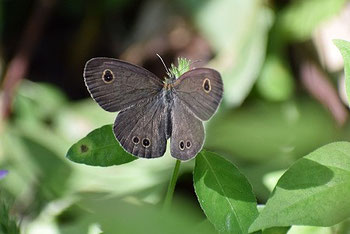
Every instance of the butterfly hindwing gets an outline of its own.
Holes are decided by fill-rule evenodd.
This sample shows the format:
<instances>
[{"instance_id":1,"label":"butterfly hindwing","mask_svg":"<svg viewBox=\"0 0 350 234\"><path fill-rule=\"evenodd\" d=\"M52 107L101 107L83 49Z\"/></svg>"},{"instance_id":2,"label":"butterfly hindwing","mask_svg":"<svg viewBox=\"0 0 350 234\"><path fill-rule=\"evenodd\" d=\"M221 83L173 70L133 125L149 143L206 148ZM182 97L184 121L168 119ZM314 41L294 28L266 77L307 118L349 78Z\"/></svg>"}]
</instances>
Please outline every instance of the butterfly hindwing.
<instances>
[{"instance_id":1,"label":"butterfly hindwing","mask_svg":"<svg viewBox=\"0 0 350 234\"><path fill-rule=\"evenodd\" d=\"M120 112L117 117L114 124L114 133L121 146L128 152L138 157L149 158L155 158L164 155L166 149L167 139L168 120L167 115L166 106L161 98L161 94L160 94L151 99L140 103L130 108Z\"/></svg>"},{"instance_id":2,"label":"butterfly hindwing","mask_svg":"<svg viewBox=\"0 0 350 234\"><path fill-rule=\"evenodd\" d=\"M176 158L182 160L188 160L196 156L203 146L205 135L204 129L202 121L195 117L191 111L184 105L183 105L181 100L176 97L174 97L173 107L171 113L172 128L171 139L171 155Z\"/></svg>"},{"instance_id":3,"label":"butterfly hindwing","mask_svg":"<svg viewBox=\"0 0 350 234\"><path fill-rule=\"evenodd\" d=\"M182 104L186 106L200 119L204 121L208 120L216 111L221 101L223 93L223 83L220 74L215 70L207 68L198 68L189 71L185 73L176 80L174 84L174 94L181 100Z\"/></svg>"},{"instance_id":4,"label":"butterfly hindwing","mask_svg":"<svg viewBox=\"0 0 350 234\"><path fill-rule=\"evenodd\" d=\"M162 80L144 68L120 60L109 58L93 58L86 63L84 70L84 80L89 92L95 101L105 110L113 112L123 110L131 106L135 105L142 100L146 100L153 97L159 93L163 86Z\"/></svg>"}]
</instances>

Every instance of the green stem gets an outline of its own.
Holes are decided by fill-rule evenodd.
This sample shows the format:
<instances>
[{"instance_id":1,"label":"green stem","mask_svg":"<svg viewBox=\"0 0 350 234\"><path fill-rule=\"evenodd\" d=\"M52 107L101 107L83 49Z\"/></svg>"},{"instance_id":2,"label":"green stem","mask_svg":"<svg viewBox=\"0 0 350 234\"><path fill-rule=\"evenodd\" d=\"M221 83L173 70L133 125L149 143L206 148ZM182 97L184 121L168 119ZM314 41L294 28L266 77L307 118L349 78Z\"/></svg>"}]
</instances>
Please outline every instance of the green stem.
<instances>
[{"instance_id":1,"label":"green stem","mask_svg":"<svg viewBox=\"0 0 350 234\"><path fill-rule=\"evenodd\" d=\"M180 160L176 160L176 162L172 176L168 188L164 203L163 209L166 211L168 211L170 208L174 192L176 183L178 176L178 174L181 162Z\"/></svg>"}]
</instances>

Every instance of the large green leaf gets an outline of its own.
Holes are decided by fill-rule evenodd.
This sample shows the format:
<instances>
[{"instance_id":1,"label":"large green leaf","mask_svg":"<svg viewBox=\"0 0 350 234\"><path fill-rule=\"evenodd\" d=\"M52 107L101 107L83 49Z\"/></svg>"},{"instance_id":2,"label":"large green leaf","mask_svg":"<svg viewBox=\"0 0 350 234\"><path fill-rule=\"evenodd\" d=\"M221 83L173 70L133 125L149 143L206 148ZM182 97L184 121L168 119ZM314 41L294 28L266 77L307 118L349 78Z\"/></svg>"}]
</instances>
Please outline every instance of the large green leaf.
<instances>
[{"instance_id":1,"label":"large green leaf","mask_svg":"<svg viewBox=\"0 0 350 234\"><path fill-rule=\"evenodd\" d=\"M248 181L238 170L233 164L216 154L203 150L197 155L194 172L194 184L196 193L200 204L204 212L208 218L220 232L239 233L247 233L248 228L258 214L255 197Z\"/></svg>"},{"instance_id":2,"label":"large green leaf","mask_svg":"<svg viewBox=\"0 0 350 234\"><path fill-rule=\"evenodd\" d=\"M343 56L344 62L345 79L346 91L347 95L349 103L350 103L350 42L342 40L334 40L334 44L337 46Z\"/></svg>"},{"instance_id":3,"label":"large green leaf","mask_svg":"<svg viewBox=\"0 0 350 234\"><path fill-rule=\"evenodd\" d=\"M271 227L280 226L300 225L321 226L330 226L336 224L350 216L350 201L348 198L350 191L350 143L346 142L335 142L322 147L311 153L298 161L290 168L284 174L278 182L272 194L265 207L251 226L249 231L254 231Z\"/></svg>"},{"instance_id":4,"label":"large green leaf","mask_svg":"<svg viewBox=\"0 0 350 234\"><path fill-rule=\"evenodd\" d=\"M112 125L106 125L102 127L97 129L96 129L88 134L88 135L73 145L68 151L66 157L74 162L81 163L89 165L98 166L107 166L118 165L130 162L137 158L126 152L119 144L116 140L113 134Z\"/></svg>"}]
</instances>

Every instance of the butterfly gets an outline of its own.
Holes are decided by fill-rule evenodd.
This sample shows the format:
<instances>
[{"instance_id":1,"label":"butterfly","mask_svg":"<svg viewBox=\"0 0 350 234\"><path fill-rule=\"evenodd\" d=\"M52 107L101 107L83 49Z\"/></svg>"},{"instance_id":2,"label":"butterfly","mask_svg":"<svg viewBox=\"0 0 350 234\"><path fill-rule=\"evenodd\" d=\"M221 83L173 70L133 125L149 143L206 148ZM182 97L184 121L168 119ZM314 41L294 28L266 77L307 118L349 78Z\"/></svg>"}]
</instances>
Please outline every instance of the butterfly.
<instances>
[{"instance_id":1,"label":"butterfly","mask_svg":"<svg viewBox=\"0 0 350 234\"><path fill-rule=\"evenodd\" d=\"M111 58L97 57L89 60L86 64L84 70L84 80L88 90L94 100L105 110L111 112L119 112L115 120L113 128L114 134L117 140L126 151L135 156L145 158L155 158L163 156L166 150L167 141L170 137L170 149L172 157L181 160L188 160L196 156L202 148L205 137L203 122L208 120L213 116L221 102L223 93L223 84L220 74L215 70L207 68L198 68L187 71L177 78L173 75L169 75L162 80L151 72L143 68L121 60Z\"/></svg>"}]
</instances>

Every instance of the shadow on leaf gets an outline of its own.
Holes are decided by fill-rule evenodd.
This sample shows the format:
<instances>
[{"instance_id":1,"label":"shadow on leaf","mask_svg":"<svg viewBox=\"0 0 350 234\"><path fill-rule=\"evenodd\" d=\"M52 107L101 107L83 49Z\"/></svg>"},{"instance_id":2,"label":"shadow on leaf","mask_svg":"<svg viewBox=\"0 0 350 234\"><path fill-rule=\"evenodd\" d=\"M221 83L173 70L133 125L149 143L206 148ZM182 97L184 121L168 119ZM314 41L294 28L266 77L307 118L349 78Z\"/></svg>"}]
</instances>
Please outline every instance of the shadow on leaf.
<instances>
[{"instance_id":1,"label":"shadow on leaf","mask_svg":"<svg viewBox=\"0 0 350 234\"><path fill-rule=\"evenodd\" d=\"M317 187L325 184L331 180L334 175L332 171L328 168L316 162L306 158L304 158L290 168L281 178L277 186L289 190L293 190L304 189L313 187Z\"/></svg>"},{"instance_id":2,"label":"shadow on leaf","mask_svg":"<svg viewBox=\"0 0 350 234\"><path fill-rule=\"evenodd\" d=\"M196 164L197 162L197 167L196 173L198 173L195 177L195 183L200 180L204 180L206 187L215 191L221 195L232 199L250 202L254 202L256 201L254 196L247 196L248 190L251 194L251 186L247 180L239 171L234 165L227 160L221 157L210 155L209 157L204 154L210 153L203 150L197 157Z\"/></svg>"}]
</instances>

